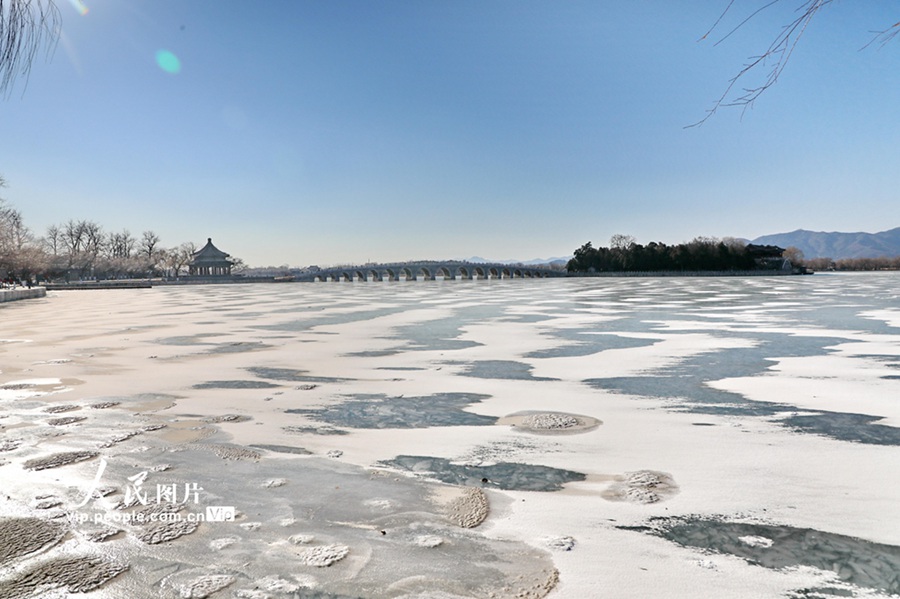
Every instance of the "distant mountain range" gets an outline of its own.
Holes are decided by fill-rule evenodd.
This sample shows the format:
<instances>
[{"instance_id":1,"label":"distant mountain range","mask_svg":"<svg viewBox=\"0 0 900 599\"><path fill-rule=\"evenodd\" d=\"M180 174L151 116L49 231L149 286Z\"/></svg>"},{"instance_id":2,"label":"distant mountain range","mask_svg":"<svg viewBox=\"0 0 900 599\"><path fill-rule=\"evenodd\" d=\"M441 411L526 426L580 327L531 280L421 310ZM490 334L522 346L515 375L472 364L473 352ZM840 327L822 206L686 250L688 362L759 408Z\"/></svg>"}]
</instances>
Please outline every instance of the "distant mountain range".
<instances>
[{"instance_id":1,"label":"distant mountain range","mask_svg":"<svg viewBox=\"0 0 900 599\"><path fill-rule=\"evenodd\" d=\"M543 259L534 259L525 261L512 259L504 260L490 260L477 256L473 256L462 260L473 263L490 263L513 264L520 264L528 266L533 266L549 264L566 263L572 258L572 256L564 257L559 257Z\"/></svg>"},{"instance_id":2,"label":"distant mountain range","mask_svg":"<svg viewBox=\"0 0 900 599\"><path fill-rule=\"evenodd\" d=\"M806 231L802 229L790 232L761 236L751 241L755 244L776 245L785 248L793 246L801 250L806 258L830 258L834 260L853 258L893 257L900 256L900 226L891 230L875 233L854 232L856 233Z\"/></svg>"}]
</instances>

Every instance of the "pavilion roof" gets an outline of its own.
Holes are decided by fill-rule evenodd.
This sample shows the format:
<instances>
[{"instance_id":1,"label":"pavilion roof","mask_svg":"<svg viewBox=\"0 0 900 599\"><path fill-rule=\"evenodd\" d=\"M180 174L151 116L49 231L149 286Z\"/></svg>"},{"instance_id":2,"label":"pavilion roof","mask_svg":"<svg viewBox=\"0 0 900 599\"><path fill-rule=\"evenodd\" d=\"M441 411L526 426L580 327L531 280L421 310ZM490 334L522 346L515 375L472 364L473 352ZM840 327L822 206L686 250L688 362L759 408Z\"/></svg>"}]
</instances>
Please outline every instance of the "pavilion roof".
<instances>
[{"instance_id":1,"label":"pavilion roof","mask_svg":"<svg viewBox=\"0 0 900 599\"><path fill-rule=\"evenodd\" d=\"M202 263L230 261L229 259L230 255L220 250L213 245L211 237L210 239L209 237L207 243L203 248L193 253L192 264Z\"/></svg>"}]
</instances>

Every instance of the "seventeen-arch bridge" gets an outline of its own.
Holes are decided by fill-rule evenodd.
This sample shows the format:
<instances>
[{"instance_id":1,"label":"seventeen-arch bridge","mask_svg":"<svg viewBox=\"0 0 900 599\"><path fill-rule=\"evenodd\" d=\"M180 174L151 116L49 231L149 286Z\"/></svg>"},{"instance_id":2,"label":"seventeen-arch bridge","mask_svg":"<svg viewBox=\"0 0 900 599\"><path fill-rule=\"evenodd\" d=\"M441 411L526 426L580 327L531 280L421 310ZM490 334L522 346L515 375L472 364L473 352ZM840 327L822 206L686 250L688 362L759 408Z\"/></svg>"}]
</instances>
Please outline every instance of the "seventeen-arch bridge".
<instances>
[{"instance_id":1,"label":"seventeen-arch bridge","mask_svg":"<svg viewBox=\"0 0 900 599\"><path fill-rule=\"evenodd\" d=\"M457 261L427 261L384 264L369 264L361 266L347 266L327 268L294 276L295 281L376 281L453 280L520 279L556 277L566 276L566 272L542 266L529 266L498 263L476 263Z\"/></svg>"}]
</instances>

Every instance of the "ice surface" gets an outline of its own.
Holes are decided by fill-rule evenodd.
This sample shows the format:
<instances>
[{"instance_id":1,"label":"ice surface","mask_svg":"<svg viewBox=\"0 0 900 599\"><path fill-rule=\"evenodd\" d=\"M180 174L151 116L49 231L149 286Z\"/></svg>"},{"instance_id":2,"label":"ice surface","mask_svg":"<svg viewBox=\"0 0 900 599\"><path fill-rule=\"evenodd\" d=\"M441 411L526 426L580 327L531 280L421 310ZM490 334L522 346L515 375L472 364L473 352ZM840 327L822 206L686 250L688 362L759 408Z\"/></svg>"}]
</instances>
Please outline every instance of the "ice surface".
<instances>
[{"instance_id":1,"label":"ice surface","mask_svg":"<svg viewBox=\"0 0 900 599\"><path fill-rule=\"evenodd\" d=\"M695 599L700 588L738 599L761 597L886 596L896 589L900 488L891 475L900 470L900 339L895 272L853 276L545 280L199 286L51 294L47 301L17 306L4 334L28 342L0 343L0 546L9 548L0 570L0 594L31 594L42 580L55 598L90 588L97 598L197 595L246 597L514 597L660 596ZM234 508L234 521L136 523L123 518L150 513L134 493L137 480L156 502L156 494L195 492L175 515ZM36 522L33 548L17 530L20 522Z\"/></svg>"}]
</instances>

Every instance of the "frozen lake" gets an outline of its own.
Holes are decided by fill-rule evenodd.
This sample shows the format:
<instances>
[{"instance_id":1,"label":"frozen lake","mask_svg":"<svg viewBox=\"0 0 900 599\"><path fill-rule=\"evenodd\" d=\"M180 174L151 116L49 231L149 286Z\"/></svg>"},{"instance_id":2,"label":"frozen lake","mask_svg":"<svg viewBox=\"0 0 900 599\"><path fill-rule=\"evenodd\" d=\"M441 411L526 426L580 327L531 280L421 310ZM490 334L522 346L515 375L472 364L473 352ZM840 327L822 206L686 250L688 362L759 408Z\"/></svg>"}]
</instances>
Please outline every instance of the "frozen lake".
<instances>
[{"instance_id":1,"label":"frozen lake","mask_svg":"<svg viewBox=\"0 0 900 599\"><path fill-rule=\"evenodd\" d=\"M0 597L67 597L67 590L86 590L99 597L544 597L887 597L900 592L900 273L824 274L809 277L573 279L192 286L131 290L49 292L47 298L0 306L0 557ZM235 521L188 523L186 516L222 506L235 508ZM181 513L179 521L135 523L134 514ZM173 503L164 491L174 487L194 494ZM42 531L31 544L21 540L25 529Z\"/></svg>"}]
</instances>

